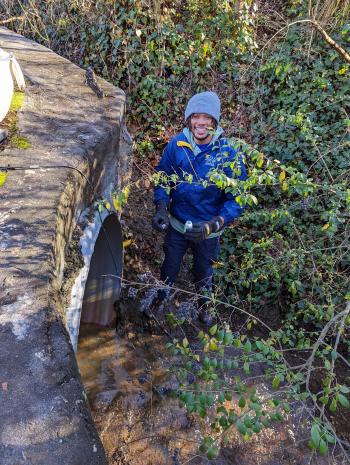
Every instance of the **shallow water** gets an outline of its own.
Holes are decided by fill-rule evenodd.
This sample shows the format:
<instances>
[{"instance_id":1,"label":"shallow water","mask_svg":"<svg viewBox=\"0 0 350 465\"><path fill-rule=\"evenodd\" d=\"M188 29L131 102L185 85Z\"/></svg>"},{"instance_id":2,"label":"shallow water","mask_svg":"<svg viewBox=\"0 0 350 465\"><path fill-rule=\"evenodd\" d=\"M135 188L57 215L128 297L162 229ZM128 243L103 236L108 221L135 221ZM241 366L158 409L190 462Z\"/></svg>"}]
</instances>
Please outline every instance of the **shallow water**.
<instances>
[{"instance_id":1,"label":"shallow water","mask_svg":"<svg viewBox=\"0 0 350 465\"><path fill-rule=\"evenodd\" d=\"M177 445L169 443L175 431L187 430L189 423L186 413L179 408L176 400L165 398L164 394L177 386L164 363L161 353L164 349L163 337L144 333L128 333L125 338L118 337L114 329L104 328L89 324L82 324L80 331L77 358L79 367L94 419L109 460L111 464L169 465L177 463L174 457L178 456Z\"/></svg>"},{"instance_id":2,"label":"shallow water","mask_svg":"<svg viewBox=\"0 0 350 465\"><path fill-rule=\"evenodd\" d=\"M156 357L153 345L159 337L149 335L141 337L129 333L127 340L116 335L115 329L101 327L91 324L81 324L77 355L78 363L88 399L92 410L101 408L101 404L110 404L117 397L128 397L130 393L150 392L153 384L154 387L165 379L166 373L162 370L160 361Z\"/></svg>"},{"instance_id":3,"label":"shallow water","mask_svg":"<svg viewBox=\"0 0 350 465\"><path fill-rule=\"evenodd\" d=\"M307 463L315 463L307 446L302 441L299 445L294 436L293 418L278 424L272 429L268 429L255 436L248 442L244 442L239 434L232 430L232 439L222 451L216 460L209 462L206 457L198 453L198 446L204 435L210 434L210 421L200 418L196 415L188 415L184 409L180 408L176 399L169 398L165 393L178 388L176 379L170 370L170 361L165 353L163 336L155 335L141 331L127 332L124 337L118 336L114 328L105 328L90 324L81 324L77 356L79 367L96 426L105 449L110 465L184 465L188 463L192 465L206 465L210 463L214 465L303 465ZM316 458L319 465L342 463L324 458ZM259 388L263 390L269 389L263 383ZM237 400L233 399L233 408Z\"/></svg>"}]
</instances>

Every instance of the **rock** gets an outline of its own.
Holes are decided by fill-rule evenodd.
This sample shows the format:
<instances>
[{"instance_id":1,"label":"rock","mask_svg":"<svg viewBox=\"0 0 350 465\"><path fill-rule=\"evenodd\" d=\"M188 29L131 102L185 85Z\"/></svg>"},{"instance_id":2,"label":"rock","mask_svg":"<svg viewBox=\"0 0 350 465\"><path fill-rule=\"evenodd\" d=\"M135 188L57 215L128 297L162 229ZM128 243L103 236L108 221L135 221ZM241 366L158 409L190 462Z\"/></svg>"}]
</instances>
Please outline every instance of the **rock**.
<instances>
[{"instance_id":1,"label":"rock","mask_svg":"<svg viewBox=\"0 0 350 465\"><path fill-rule=\"evenodd\" d=\"M159 386L154 386L153 388L154 392L161 396L162 397L171 393L179 389L179 383L175 376L172 376L171 378L164 383L163 383Z\"/></svg>"},{"instance_id":2,"label":"rock","mask_svg":"<svg viewBox=\"0 0 350 465\"><path fill-rule=\"evenodd\" d=\"M8 132L6 129L0 129L0 143L4 141L7 138L9 133Z\"/></svg>"},{"instance_id":3,"label":"rock","mask_svg":"<svg viewBox=\"0 0 350 465\"><path fill-rule=\"evenodd\" d=\"M102 408L111 404L115 398L118 393L119 392L115 389L116 390L111 390L105 391L98 393L94 402L94 408L99 409L97 408Z\"/></svg>"}]
</instances>

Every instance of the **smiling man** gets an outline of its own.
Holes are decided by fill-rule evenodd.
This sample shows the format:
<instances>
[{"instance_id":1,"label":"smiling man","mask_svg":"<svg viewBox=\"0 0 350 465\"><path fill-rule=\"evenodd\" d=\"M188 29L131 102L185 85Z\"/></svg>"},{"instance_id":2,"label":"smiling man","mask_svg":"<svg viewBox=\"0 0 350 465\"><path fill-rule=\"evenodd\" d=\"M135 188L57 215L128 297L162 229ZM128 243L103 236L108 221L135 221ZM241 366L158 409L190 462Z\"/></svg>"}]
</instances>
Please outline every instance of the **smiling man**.
<instances>
[{"instance_id":1,"label":"smiling man","mask_svg":"<svg viewBox=\"0 0 350 465\"><path fill-rule=\"evenodd\" d=\"M242 159L223 136L223 129L219 126L220 114L220 100L215 92L203 92L193 96L189 101L185 111L186 128L169 142L157 167L157 172L163 172L168 176L177 175L177 182L170 185L170 191L164 186L159 185L155 188L154 199L156 210L153 220L153 227L159 231L167 231L164 243L165 258L161 268L161 280L170 286L174 283L180 269L182 259L187 250L191 249L193 253L193 271L197 293L204 295L210 293L212 285L213 262L217 260L219 252L219 237L225 226L240 216L243 210L232 196L209 181L210 173L216 170L223 172L230 177L237 177L242 180L246 179L246 171ZM212 318L205 304L205 299L200 299L199 318L206 324L211 324ZM158 299L163 300L167 294L162 288L158 293Z\"/></svg>"}]
</instances>

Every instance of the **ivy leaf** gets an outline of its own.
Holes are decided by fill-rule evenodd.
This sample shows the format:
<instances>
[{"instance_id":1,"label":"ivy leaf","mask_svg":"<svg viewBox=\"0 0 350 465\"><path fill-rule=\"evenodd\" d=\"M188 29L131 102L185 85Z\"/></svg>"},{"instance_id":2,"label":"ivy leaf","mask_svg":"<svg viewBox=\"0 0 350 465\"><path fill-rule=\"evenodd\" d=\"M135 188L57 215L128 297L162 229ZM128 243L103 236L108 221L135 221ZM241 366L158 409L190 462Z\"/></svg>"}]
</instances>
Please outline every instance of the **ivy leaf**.
<instances>
[{"instance_id":1,"label":"ivy leaf","mask_svg":"<svg viewBox=\"0 0 350 465\"><path fill-rule=\"evenodd\" d=\"M313 424L311 430L311 439L313 443L317 448L318 446L321 438L320 433L320 428L318 424Z\"/></svg>"},{"instance_id":2,"label":"ivy leaf","mask_svg":"<svg viewBox=\"0 0 350 465\"><path fill-rule=\"evenodd\" d=\"M243 366L243 370L245 374L249 374L250 372L250 366L249 362L245 361L247 362L244 362Z\"/></svg>"},{"instance_id":3,"label":"ivy leaf","mask_svg":"<svg viewBox=\"0 0 350 465\"><path fill-rule=\"evenodd\" d=\"M225 402L225 395L222 393L220 393L218 397L218 401L221 405L222 404Z\"/></svg>"},{"instance_id":4,"label":"ivy leaf","mask_svg":"<svg viewBox=\"0 0 350 465\"><path fill-rule=\"evenodd\" d=\"M278 388L280 384L280 378L277 376L275 376L272 382L272 388L274 389L278 389Z\"/></svg>"},{"instance_id":5,"label":"ivy leaf","mask_svg":"<svg viewBox=\"0 0 350 465\"><path fill-rule=\"evenodd\" d=\"M261 168L263 165L264 161L264 157L263 153L259 152L257 159L257 163L256 164L258 168Z\"/></svg>"},{"instance_id":6,"label":"ivy leaf","mask_svg":"<svg viewBox=\"0 0 350 465\"><path fill-rule=\"evenodd\" d=\"M342 395L344 394L339 393L337 397L339 402L342 406L346 408L350 408L350 403L346 396Z\"/></svg>"},{"instance_id":7,"label":"ivy leaf","mask_svg":"<svg viewBox=\"0 0 350 465\"><path fill-rule=\"evenodd\" d=\"M223 344L228 345L232 344L233 340L233 335L231 331L227 331L224 336Z\"/></svg>"},{"instance_id":8,"label":"ivy leaf","mask_svg":"<svg viewBox=\"0 0 350 465\"><path fill-rule=\"evenodd\" d=\"M258 205L258 201L256 197L255 196L251 194L250 197L254 204L257 205Z\"/></svg>"},{"instance_id":9,"label":"ivy leaf","mask_svg":"<svg viewBox=\"0 0 350 465\"><path fill-rule=\"evenodd\" d=\"M226 427L227 429L227 424L228 426L226 415L225 417L224 415L220 417L219 422L220 426L225 429Z\"/></svg>"},{"instance_id":10,"label":"ivy leaf","mask_svg":"<svg viewBox=\"0 0 350 465\"><path fill-rule=\"evenodd\" d=\"M281 171L280 176L279 174L279 179L280 183L282 183L286 177L286 173L285 171Z\"/></svg>"},{"instance_id":11,"label":"ivy leaf","mask_svg":"<svg viewBox=\"0 0 350 465\"><path fill-rule=\"evenodd\" d=\"M328 447L326 443L323 439L320 439L319 447L319 451L322 456L324 456L326 455L328 451Z\"/></svg>"},{"instance_id":12,"label":"ivy leaf","mask_svg":"<svg viewBox=\"0 0 350 465\"><path fill-rule=\"evenodd\" d=\"M237 422L237 429L243 436L247 433L247 429L241 420L239 419Z\"/></svg>"},{"instance_id":13,"label":"ivy leaf","mask_svg":"<svg viewBox=\"0 0 350 465\"><path fill-rule=\"evenodd\" d=\"M210 461L211 460L215 458L216 458L219 453L219 450L217 446L213 446L209 448L207 452L207 457Z\"/></svg>"},{"instance_id":14,"label":"ivy leaf","mask_svg":"<svg viewBox=\"0 0 350 465\"><path fill-rule=\"evenodd\" d=\"M249 353L247 352L251 352L252 346L250 341L247 341L244 346L243 348L244 352Z\"/></svg>"},{"instance_id":15,"label":"ivy leaf","mask_svg":"<svg viewBox=\"0 0 350 465\"><path fill-rule=\"evenodd\" d=\"M209 331L210 335L213 335L211 336L215 335L218 327L217 328L217 324L216 324L210 328Z\"/></svg>"},{"instance_id":16,"label":"ivy leaf","mask_svg":"<svg viewBox=\"0 0 350 465\"><path fill-rule=\"evenodd\" d=\"M329 407L329 409L331 412L335 412L335 411L337 407L337 403L336 399L333 399Z\"/></svg>"}]
</instances>

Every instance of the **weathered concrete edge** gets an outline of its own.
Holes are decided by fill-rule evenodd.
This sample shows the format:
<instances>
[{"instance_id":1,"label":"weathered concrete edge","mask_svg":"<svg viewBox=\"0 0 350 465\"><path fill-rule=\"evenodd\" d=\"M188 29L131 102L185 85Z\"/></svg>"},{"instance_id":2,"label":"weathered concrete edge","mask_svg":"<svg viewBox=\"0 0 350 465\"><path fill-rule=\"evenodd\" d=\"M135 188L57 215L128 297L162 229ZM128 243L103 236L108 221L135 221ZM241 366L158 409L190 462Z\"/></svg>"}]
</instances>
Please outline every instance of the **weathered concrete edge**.
<instances>
[{"instance_id":1,"label":"weathered concrete edge","mask_svg":"<svg viewBox=\"0 0 350 465\"><path fill-rule=\"evenodd\" d=\"M87 187L87 181L79 174L72 174L69 169L59 176L60 182L64 179L65 188L61 193L58 205L58 216L52 248L52 261L49 267L51 278L46 284L47 305L39 299L42 306L32 332L33 337L39 336L37 357L43 362L40 368L41 376L50 379L49 384L52 384L52 399L47 399L47 408L53 409L59 397L63 399L59 404L60 418L66 418L65 425L60 425L59 430L69 431L69 424L76 426L73 434L58 440L52 448L49 440L46 448L36 442L38 438L33 437L33 445L28 440L28 435L22 433L26 427L26 412L21 412L18 425L18 432L13 431L15 438L9 438L7 430L1 429L0 464L28 463L27 458L33 455L39 457L35 463L48 465L52 463L79 464L103 464L105 460L102 448L91 420L90 414L83 395L83 390L74 356L62 318L64 311L60 294L64 264L64 250L70 239L74 228L78 212L91 202L92 194ZM108 115L111 121L118 121L118 125L111 126L111 130L101 136L95 145L76 158L74 166L91 179L95 194L102 191L110 182L104 171L105 155L109 156L112 161L119 144L121 123L124 115L124 112L117 111ZM21 394L11 393L11 398L4 399L9 407L5 409L4 414L18 409L21 402ZM27 93L18 128L25 134L26 130L24 122L28 97ZM16 278L16 285L12 291L16 293L21 281ZM35 411L37 398L33 397L33 408ZM45 410L45 406L40 405L39 410ZM52 429L58 428L53 421ZM117 165L110 173L117 170ZM118 98L123 98L119 92ZM112 87L108 84L109 92ZM28 380L33 377L28 375ZM45 342L41 339L45 336ZM29 304L34 305L32 300Z\"/></svg>"}]
</instances>

